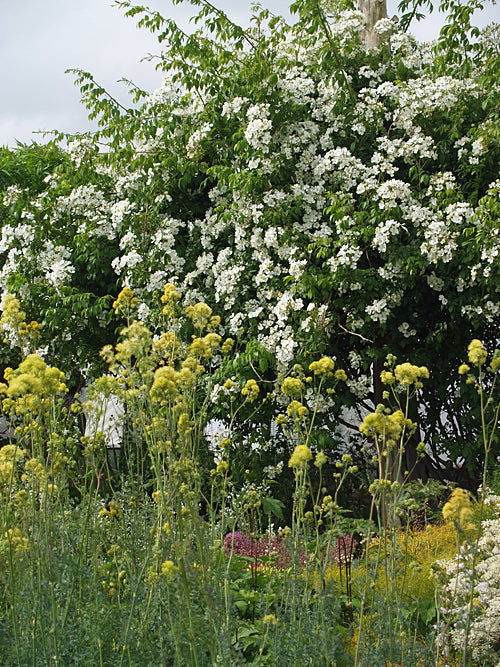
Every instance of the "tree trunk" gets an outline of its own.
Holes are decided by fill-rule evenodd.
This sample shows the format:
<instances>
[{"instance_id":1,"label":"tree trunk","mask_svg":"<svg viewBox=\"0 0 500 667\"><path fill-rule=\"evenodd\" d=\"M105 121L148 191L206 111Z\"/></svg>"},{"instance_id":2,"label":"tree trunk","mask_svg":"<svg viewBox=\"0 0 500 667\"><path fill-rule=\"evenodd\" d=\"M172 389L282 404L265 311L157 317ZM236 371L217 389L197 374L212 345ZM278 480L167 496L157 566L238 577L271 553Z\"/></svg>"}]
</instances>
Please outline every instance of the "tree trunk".
<instances>
[{"instance_id":1,"label":"tree trunk","mask_svg":"<svg viewBox=\"0 0 500 667\"><path fill-rule=\"evenodd\" d=\"M358 0L358 8L364 15L366 19L366 29L362 34L365 44L368 49L378 48L382 40L382 36L374 32L373 28L378 21L383 18L387 18L387 7L386 0Z\"/></svg>"}]
</instances>

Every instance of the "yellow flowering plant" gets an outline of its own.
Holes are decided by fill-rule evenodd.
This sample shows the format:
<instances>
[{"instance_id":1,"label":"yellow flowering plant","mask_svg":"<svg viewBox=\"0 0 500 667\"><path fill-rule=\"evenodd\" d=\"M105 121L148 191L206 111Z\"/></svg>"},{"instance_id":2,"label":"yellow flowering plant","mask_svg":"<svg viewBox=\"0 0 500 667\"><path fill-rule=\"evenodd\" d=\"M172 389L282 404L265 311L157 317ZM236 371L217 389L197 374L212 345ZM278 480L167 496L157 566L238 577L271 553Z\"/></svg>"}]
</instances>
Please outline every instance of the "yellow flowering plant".
<instances>
[{"instance_id":1,"label":"yellow flowering plant","mask_svg":"<svg viewBox=\"0 0 500 667\"><path fill-rule=\"evenodd\" d=\"M20 301L10 293L6 293L1 306L2 313L0 317L0 330L4 332L4 343L16 346L25 354L36 349L36 345L38 341L42 325L36 321L26 322L26 314L21 308Z\"/></svg>"},{"instance_id":2,"label":"yellow flowering plant","mask_svg":"<svg viewBox=\"0 0 500 667\"><path fill-rule=\"evenodd\" d=\"M487 366L488 356L488 351L480 340L474 338L468 346L468 363L462 363L458 369L458 374L465 377L466 384L472 385L479 395L480 403L481 433L483 449L483 475L481 487L484 491L487 487L487 477L492 449L495 441L500 414L500 399L498 387L498 380L500 369L500 350L496 349L490 357L490 362ZM470 365L474 366L472 370Z\"/></svg>"},{"instance_id":3,"label":"yellow flowering plant","mask_svg":"<svg viewBox=\"0 0 500 667\"><path fill-rule=\"evenodd\" d=\"M112 305L115 314L120 315L126 318L128 323L130 323L131 319L137 308L138 304L138 300L130 287L127 286L122 289L117 298Z\"/></svg>"},{"instance_id":4,"label":"yellow flowering plant","mask_svg":"<svg viewBox=\"0 0 500 667\"><path fill-rule=\"evenodd\" d=\"M474 522L474 517L473 506L470 494L460 487L454 489L449 499L444 505L442 509L442 515L445 521L452 523L459 536L469 533L477 528Z\"/></svg>"},{"instance_id":5,"label":"yellow flowering plant","mask_svg":"<svg viewBox=\"0 0 500 667\"><path fill-rule=\"evenodd\" d=\"M381 397L383 389L401 396L435 384L422 416L440 444L442 406L466 410L448 378L458 345L471 329L494 337L498 276L498 27L479 32L469 22L477 0L441 1L449 15L435 51L418 43L406 30L422 2L402 2L400 24L383 18L373 30L351 2L300 0L293 22L256 8L249 30L237 25L211 2L195 0L194 34L187 34L170 18L125 0L116 4L161 40L159 65L165 75L159 89L126 109L86 72L75 72L87 105L98 130L68 138L58 133L48 145L1 150L2 286L12 285L50 327L45 340L66 365L91 366L106 335L109 375L96 384L95 402L117 395L124 406L119 485L94 459L106 453L110 428L90 423L81 486L74 503L33 510L29 530L21 531L35 557L11 576L2 566L1 662L8 664L238 664L411 665L449 662L429 659L430 638L412 620L412 606L399 606L388 588L376 604L352 612L373 622L364 645L330 586L310 586L308 548L295 571L267 577L230 566L222 547L228 502L234 528L239 522L237 489L222 485L215 504L203 494L200 479L212 464L230 471L237 465L254 477L264 453L251 448L258 438L272 452L284 451L285 472L305 471L322 479L307 508L316 524L337 512L331 489L331 466L340 480L354 464L348 459L335 462L314 433L319 423L334 428L339 404L363 411L372 397L389 408L366 425L368 441L379 440L381 456L399 451L415 415ZM256 415L276 367L285 377L297 358L318 359L305 376L267 402L289 433L287 442ZM388 383L380 390L380 358L389 348L401 355L410 350L445 380L431 383L412 368L386 369ZM227 330L240 347L255 340L265 353L220 360L229 350L207 334L224 334L211 310L216 304L228 314ZM131 311L118 348L113 336L114 317L100 308L117 279L138 289L115 300L118 315ZM200 465L208 415L219 411L231 432L210 434L214 448ZM123 516L118 520L98 516L101 495L119 496ZM486 374L484 352L474 345L468 366ZM285 468L296 447L306 447L299 459L308 466ZM340 398L330 394L348 375L337 367L341 358L350 375ZM396 494L399 479L381 479L378 484ZM245 501L256 509L258 498L245 486ZM363 2L363 6L383 12L385 2ZM170 587L162 574L162 565L175 576ZM154 289L170 275L162 297ZM1 526L1 539L14 526Z\"/></svg>"}]
</instances>

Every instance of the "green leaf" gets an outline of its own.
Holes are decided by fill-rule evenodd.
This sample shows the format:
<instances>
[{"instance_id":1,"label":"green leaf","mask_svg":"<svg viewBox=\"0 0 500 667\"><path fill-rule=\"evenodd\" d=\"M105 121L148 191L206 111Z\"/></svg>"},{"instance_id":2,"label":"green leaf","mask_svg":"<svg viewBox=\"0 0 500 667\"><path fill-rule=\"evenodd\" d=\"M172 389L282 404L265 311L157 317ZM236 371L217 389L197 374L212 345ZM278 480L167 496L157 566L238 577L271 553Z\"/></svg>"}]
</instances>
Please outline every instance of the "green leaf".
<instances>
[{"instance_id":1,"label":"green leaf","mask_svg":"<svg viewBox=\"0 0 500 667\"><path fill-rule=\"evenodd\" d=\"M262 506L264 513L268 515L272 514L281 519L283 519L283 509L285 506L283 502L277 499L272 498L264 496L262 499Z\"/></svg>"}]
</instances>

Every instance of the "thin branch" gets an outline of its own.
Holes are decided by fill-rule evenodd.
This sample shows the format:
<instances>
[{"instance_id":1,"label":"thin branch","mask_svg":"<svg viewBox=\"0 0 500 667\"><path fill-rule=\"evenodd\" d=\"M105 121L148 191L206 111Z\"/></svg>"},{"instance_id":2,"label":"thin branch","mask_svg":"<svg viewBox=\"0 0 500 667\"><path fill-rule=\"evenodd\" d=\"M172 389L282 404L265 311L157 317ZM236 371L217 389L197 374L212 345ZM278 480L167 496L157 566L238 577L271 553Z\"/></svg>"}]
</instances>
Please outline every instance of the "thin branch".
<instances>
[{"instance_id":1,"label":"thin branch","mask_svg":"<svg viewBox=\"0 0 500 667\"><path fill-rule=\"evenodd\" d=\"M351 335L356 336L369 343L374 344L374 341L368 339L360 334L351 331L347 329L342 325L339 322L338 326L345 332Z\"/></svg>"}]
</instances>

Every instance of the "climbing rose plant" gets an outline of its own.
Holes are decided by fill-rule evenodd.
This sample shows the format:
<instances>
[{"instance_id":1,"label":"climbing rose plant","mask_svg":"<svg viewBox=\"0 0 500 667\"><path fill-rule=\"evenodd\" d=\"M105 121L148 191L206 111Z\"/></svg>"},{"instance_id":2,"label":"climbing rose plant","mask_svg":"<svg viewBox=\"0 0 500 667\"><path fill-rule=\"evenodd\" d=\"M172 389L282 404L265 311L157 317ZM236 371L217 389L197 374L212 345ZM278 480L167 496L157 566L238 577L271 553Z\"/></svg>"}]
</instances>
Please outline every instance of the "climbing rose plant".
<instances>
[{"instance_id":1,"label":"climbing rose plant","mask_svg":"<svg viewBox=\"0 0 500 667\"><path fill-rule=\"evenodd\" d=\"M158 297L166 283L176 285L185 307L204 301L228 324L217 333L233 337L244 364L233 361L235 374L250 362L263 381L287 376L298 362L305 367L324 353L347 371L347 381L320 400L308 384L304 384L304 403L317 414L317 445L333 447L340 405L352 408L342 419L348 429L360 423L356 416L382 401L384 388L380 378L388 351L402 361L412 358L433 371L422 395L421 431L407 447L408 467L416 462L416 443L427 442L428 464L441 469L463 456L473 475L481 455L476 445L477 415L467 407L471 388L459 384L456 372L460 351L474 337L493 344L500 314L499 247L499 27L493 24L479 33L451 1L441 3L449 16L437 44L420 44L404 31L413 7L403 1L402 29L385 18L376 25L381 46L368 51L363 43L364 17L350 2L299 0L290 7L297 20L292 25L264 9L256 9L251 28L243 29L205 0L190 1L199 10L194 33L186 34L173 21L127 0L118 3L128 16L156 34L161 48L158 63L164 81L153 94L131 87L135 102L127 108L108 95L87 71L74 72L84 101L101 128L95 133L71 137L46 172L21 184L18 175L2 182L0 213L2 221L0 286L4 295L14 291L33 318L45 322L44 356L70 368L84 368L88 376L99 367L98 349L117 325L110 306L123 285L130 285L137 300L137 317L154 330L160 323L162 306ZM213 413L224 412L222 388L213 391ZM276 396L261 415L263 425L279 410Z\"/></svg>"}]
</instances>

